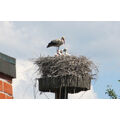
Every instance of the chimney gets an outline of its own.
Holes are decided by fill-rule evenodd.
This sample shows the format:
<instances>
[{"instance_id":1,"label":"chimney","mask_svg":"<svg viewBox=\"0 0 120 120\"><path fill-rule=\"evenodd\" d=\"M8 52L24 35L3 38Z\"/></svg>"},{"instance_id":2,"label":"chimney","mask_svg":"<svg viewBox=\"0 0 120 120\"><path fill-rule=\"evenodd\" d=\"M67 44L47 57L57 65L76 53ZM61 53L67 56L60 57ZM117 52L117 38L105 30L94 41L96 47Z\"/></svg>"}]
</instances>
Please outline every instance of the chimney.
<instances>
[{"instance_id":1,"label":"chimney","mask_svg":"<svg viewBox=\"0 0 120 120\"><path fill-rule=\"evenodd\" d=\"M6 55L2 53L0 53L0 99L13 99L13 94L12 83L12 79L15 78L16 78L16 59Z\"/></svg>"}]
</instances>

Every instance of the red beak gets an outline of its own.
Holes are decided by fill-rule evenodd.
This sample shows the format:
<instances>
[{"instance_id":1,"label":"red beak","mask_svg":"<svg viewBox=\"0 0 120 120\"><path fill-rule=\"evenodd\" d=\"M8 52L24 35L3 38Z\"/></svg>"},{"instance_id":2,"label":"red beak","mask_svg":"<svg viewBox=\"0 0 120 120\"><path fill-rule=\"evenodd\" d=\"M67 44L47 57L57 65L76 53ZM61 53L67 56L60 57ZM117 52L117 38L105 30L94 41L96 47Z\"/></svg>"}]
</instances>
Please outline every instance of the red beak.
<instances>
[{"instance_id":1,"label":"red beak","mask_svg":"<svg viewBox=\"0 0 120 120\"><path fill-rule=\"evenodd\" d=\"M65 45L65 41L64 39L64 43Z\"/></svg>"}]
</instances>

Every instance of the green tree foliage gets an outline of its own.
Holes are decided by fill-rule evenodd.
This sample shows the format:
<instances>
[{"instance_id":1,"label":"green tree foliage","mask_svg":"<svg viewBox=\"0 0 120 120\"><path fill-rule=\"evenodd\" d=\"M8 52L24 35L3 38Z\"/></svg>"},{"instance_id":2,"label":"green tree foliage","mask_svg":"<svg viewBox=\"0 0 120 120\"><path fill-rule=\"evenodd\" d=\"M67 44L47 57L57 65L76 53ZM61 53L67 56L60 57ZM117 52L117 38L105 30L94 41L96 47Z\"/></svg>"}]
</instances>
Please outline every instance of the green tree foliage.
<instances>
[{"instance_id":1,"label":"green tree foliage","mask_svg":"<svg viewBox=\"0 0 120 120\"><path fill-rule=\"evenodd\" d=\"M119 99L118 95L116 93L112 87L108 85L105 93L106 94L112 99ZM120 82L120 80L117 81Z\"/></svg>"},{"instance_id":2,"label":"green tree foliage","mask_svg":"<svg viewBox=\"0 0 120 120\"><path fill-rule=\"evenodd\" d=\"M117 99L118 98L114 90L115 89L112 89L108 84L105 94L106 94L112 99Z\"/></svg>"}]
</instances>

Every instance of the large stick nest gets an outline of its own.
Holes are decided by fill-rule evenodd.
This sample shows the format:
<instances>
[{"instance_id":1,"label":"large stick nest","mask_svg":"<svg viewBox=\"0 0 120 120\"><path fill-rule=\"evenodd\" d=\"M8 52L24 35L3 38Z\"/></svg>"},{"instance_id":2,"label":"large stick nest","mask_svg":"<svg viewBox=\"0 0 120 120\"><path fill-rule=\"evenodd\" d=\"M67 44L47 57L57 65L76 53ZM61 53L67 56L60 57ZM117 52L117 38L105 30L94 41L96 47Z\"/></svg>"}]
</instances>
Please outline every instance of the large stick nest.
<instances>
[{"instance_id":1,"label":"large stick nest","mask_svg":"<svg viewBox=\"0 0 120 120\"><path fill-rule=\"evenodd\" d=\"M43 77L50 77L69 76L67 75L73 76L80 77L84 78L84 76L87 76L92 79L95 79L98 71L97 66L90 60L84 56L77 57L75 56L61 56L53 57L47 56L49 57L39 57L39 58L35 60L35 63L38 67L38 71L42 78Z\"/></svg>"}]
</instances>

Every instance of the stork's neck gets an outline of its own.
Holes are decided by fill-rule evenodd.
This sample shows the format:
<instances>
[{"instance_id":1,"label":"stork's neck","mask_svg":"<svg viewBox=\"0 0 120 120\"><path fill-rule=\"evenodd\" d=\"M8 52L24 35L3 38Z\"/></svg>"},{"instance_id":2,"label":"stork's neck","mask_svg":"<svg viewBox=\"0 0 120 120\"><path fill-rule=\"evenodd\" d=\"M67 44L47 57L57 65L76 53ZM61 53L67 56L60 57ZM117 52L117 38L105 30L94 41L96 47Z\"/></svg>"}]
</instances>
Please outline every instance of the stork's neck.
<instances>
[{"instance_id":1,"label":"stork's neck","mask_svg":"<svg viewBox=\"0 0 120 120\"><path fill-rule=\"evenodd\" d=\"M65 44L65 41L62 37L61 41Z\"/></svg>"}]
</instances>

